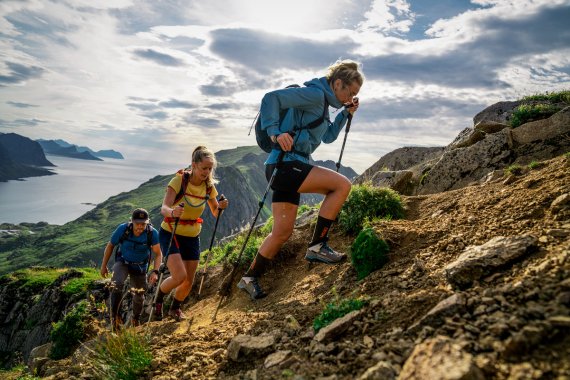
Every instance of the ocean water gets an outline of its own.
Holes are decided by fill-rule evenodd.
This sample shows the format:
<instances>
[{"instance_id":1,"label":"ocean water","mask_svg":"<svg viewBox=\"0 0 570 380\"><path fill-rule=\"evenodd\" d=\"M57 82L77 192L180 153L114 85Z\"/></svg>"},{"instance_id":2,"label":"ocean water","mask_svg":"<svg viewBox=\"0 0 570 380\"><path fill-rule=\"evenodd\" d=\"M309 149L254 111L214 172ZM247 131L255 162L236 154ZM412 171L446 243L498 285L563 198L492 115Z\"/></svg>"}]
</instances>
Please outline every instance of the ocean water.
<instances>
[{"instance_id":1,"label":"ocean water","mask_svg":"<svg viewBox=\"0 0 570 380\"><path fill-rule=\"evenodd\" d=\"M134 189L154 176L172 174L182 167L161 162L127 159L123 160L109 159L102 161L90 161L49 155L47 158L57 167L52 170L58 174L48 176L28 178L21 181L0 182L0 223L4 222L18 224L22 222L30 222L34 223L42 221L60 225L76 219L110 197L117 194Z\"/></svg>"}]
</instances>

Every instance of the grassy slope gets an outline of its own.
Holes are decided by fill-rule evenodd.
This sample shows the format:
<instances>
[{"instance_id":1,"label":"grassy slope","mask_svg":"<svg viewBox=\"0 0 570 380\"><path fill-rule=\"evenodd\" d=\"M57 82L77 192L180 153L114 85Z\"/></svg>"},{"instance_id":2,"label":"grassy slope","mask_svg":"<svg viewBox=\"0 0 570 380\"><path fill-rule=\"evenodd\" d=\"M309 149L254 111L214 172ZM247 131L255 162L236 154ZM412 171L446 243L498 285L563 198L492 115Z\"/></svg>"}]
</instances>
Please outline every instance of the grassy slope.
<instances>
[{"instance_id":1,"label":"grassy slope","mask_svg":"<svg viewBox=\"0 0 570 380\"><path fill-rule=\"evenodd\" d=\"M153 225L159 226L161 219L159 211L165 188L171 176L156 176L132 191L121 193L108 199L89 212L77 219L62 226L50 226L35 234L25 234L15 239L4 239L0 243L0 275L22 268L26 268L33 265L40 265L60 267L73 266L99 265L105 245L117 225L127 220L132 210L137 207L145 207L151 213ZM254 203L258 201L260 189L264 180L259 173L241 164L231 167L238 162L247 154L260 154L258 147L241 147L235 149L219 152L220 174L227 173L217 187L229 197L233 196L234 201ZM213 218L205 213L208 219L204 225L202 246L210 240L210 231ZM242 191L245 183L245 194L239 194L239 198L248 197L252 199L236 200L238 187ZM224 222L229 224L232 217L228 216ZM264 212L260 220L265 219L268 212ZM221 237L219 230L217 236Z\"/></svg>"}]
</instances>

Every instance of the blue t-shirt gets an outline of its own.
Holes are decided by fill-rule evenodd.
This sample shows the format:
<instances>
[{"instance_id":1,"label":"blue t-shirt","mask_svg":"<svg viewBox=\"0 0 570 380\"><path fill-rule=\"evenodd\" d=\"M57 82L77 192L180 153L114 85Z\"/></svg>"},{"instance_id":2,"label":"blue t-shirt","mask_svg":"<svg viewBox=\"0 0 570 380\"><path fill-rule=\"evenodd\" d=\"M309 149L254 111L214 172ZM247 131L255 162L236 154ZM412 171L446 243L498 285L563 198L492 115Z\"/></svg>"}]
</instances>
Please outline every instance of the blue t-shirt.
<instances>
[{"instance_id":1,"label":"blue t-shirt","mask_svg":"<svg viewBox=\"0 0 570 380\"><path fill-rule=\"evenodd\" d=\"M122 241L120 249L121 253L120 256L130 262L137 263L141 263L145 262L149 259L150 251L147 245L147 232L145 228L142 234L137 237L131 231L127 238ZM114 245L118 244L120 239L128 227L129 223L124 223L119 225L112 235L110 242ZM158 232L155 228L151 226L152 232L151 247L159 243L159 237Z\"/></svg>"}]
</instances>

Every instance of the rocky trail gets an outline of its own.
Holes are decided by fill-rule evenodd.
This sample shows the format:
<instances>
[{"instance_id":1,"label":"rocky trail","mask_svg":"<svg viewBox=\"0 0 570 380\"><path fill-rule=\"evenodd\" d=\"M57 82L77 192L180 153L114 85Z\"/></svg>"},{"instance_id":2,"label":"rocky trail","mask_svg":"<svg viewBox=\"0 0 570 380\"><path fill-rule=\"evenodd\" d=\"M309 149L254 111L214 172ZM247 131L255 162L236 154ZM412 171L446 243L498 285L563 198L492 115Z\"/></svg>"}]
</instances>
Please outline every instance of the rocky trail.
<instances>
[{"instance_id":1,"label":"rocky trail","mask_svg":"<svg viewBox=\"0 0 570 380\"><path fill-rule=\"evenodd\" d=\"M260 281L269 294L267 298L252 302L244 292L236 288L227 302L222 305L215 321L211 320L219 299L217 292L224 273L221 268L212 269L200 300L193 298L184 311L185 320L179 323L167 319L138 327L152 335L153 363L146 379L518 379L570 379L570 157L566 154L544 162L518 175L503 176L501 171L488 176L486 182L443 193L405 197L406 219L376 222L373 229L390 244L390 263L359 282L350 262L335 266L309 265L303 260L305 245L311 231L310 223L300 223L271 270ZM361 311L352 313L315 335L312 328L313 320L334 297L344 298L365 297L369 302ZM45 374L52 380L82 376L81 358L76 357L51 363ZM341 234L335 229L329 243L337 249L348 251L355 237Z\"/></svg>"}]
</instances>

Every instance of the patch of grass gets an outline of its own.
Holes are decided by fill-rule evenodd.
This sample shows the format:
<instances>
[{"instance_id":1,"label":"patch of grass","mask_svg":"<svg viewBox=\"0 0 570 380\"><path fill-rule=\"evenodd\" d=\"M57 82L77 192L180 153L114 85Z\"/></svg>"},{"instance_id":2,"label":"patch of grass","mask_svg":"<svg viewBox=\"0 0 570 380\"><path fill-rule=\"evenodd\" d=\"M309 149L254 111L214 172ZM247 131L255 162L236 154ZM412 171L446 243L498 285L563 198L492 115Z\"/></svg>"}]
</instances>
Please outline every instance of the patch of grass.
<instances>
[{"instance_id":1,"label":"patch of grass","mask_svg":"<svg viewBox=\"0 0 570 380\"><path fill-rule=\"evenodd\" d=\"M72 295L82 293L90 289L93 283L101 278L100 274L98 269L92 268L77 268L83 275L82 277L74 278L70 279L67 283L62 290L65 294Z\"/></svg>"},{"instance_id":2,"label":"patch of grass","mask_svg":"<svg viewBox=\"0 0 570 380\"><path fill-rule=\"evenodd\" d=\"M535 169L540 168L542 165L542 163L536 161L532 161L532 162L528 164L528 168L532 170Z\"/></svg>"},{"instance_id":3,"label":"patch of grass","mask_svg":"<svg viewBox=\"0 0 570 380\"><path fill-rule=\"evenodd\" d=\"M212 267L224 261L231 262L235 262L242 248L247 232L238 236L234 239L221 247L216 247L211 250L213 255L210 261ZM265 235L259 235L252 233L245 248L241 258L241 263L252 261L265 237Z\"/></svg>"},{"instance_id":4,"label":"patch of grass","mask_svg":"<svg viewBox=\"0 0 570 380\"><path fill-rule=\"evenodd\" d=\"M358 310L365 306L367 302L362 299L352 298L340 299L336 293L333 301L325 305L321 314L316 317L313 323L313 327L316 333L322 328L330 324L335 320L344 316L353 311Z\"/></svg>"},{"instance_id":5,"label":"patch of grass","mask_svg":"<svg viewBox=\"0 0 570 380\"><path fill-rule=\"evenodd\" d=\"M404 210L400 195L395 191L389 188L384 188L374 187L370 182L353 186L347 200L344 204L339 215L339 225L341 229L348 233L358 233L366 222L377 218L390 219L398 219L404 217Z\"/></svg>"},{"instance_id":6,"label":"patch of grass","mask_svg":"<svg viewBox=\"0 0 570 380\"><path fill-rule=\"evenodd\" d=\"M53 345L50 353L50 357L56 360L64 358L70 355L84 337L85 333L85 321L87 314L87 301L80 301L63 319L54 324L50 335Z\"/></svg>"},{"instance_id":7,"label":"patch of grass","mask_svg":"<svg viewBox=\"0 0 570 380\"><path fill-rule=\"evenodd\" d=\"M58 278L68 270L66 269L61 269L38 267L33 267L13 272L13 273L2 276L2 279L12 282L16 282L20 289L36 293L41 291L53 283Z\"/></svg>"},{"instance_id":8,"label":"patch of grass","mask_svg":"<svg viewBox=\"0 0 570 380\"><path fill-rule=\"evenodd\" d=\"M153 358L151 347L151 336L146 334L139 334L133 329L127 329L118 334L108 334L98 341L94 349L91 353L91 359L90 363L91 367L97 376L103 379L122 380L134 380L139 379L142 374L149 369Z\"/></svg>"},{"instance_id":9,"label":"patch of grass","mask_svg":"<svg viewBox=\"0 0 570 380\"><path fill-rule=\"evenodd\" d=\"M561 110L561 107L548 104L522 104L516 108L513 113L510 121L511 127L515 128L521 125L531 121L543 119L547 118Z\"/></svg>"},{"instance_id":10,"label":"patch of grass","mask_svg":"<svg viewBox=\"0 0 570 380\"><path fill-rule=\"evenodd\" d=\"M549 93L549 92L542 94L537 94L523 97L522 101L544 101L554 103L570 103L570 90L564 90L562 91Z\"/></svg>"},{"instance_id":11,"label":"patch of grass","mask_svg":"<svg viewBox=\"0 0 570 380\"><path fill-rule=\"evenodd\" d=\"M358 235L351 247L351 261L353 266L357 272L358 280L360 280L364 278L374 271L385 265L388 261L389 246L385 241L379 238L373 228L369 227L365 227Z\"/></svg>"},{"instance_id":12,"label":"patch of grass","mask_svg":"<svg viewBox=\"0 0 570 380\"><path fill-rule=\"evenodd\" d=\"M509 166L508 166L504 171L506 175L513 175L517 176L522 174L523 173L523 169L521 166L514 164Z\"/></svg>"},{"instance_id":13,"label":"patch of grass","mask_svg":"<svg viewBox=\"0 0 570 380\"><path fill-rule=\"evenodd\" d=\"M567 153L564 153L565 158L570 159L570 152L565 152Z\"/></svg>"}]
</instances>

